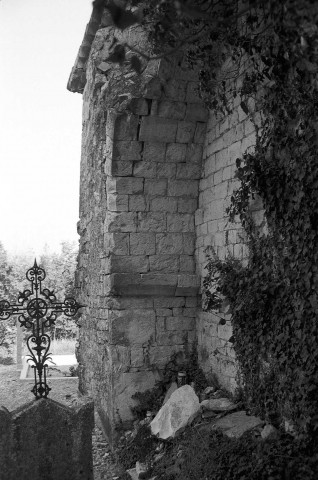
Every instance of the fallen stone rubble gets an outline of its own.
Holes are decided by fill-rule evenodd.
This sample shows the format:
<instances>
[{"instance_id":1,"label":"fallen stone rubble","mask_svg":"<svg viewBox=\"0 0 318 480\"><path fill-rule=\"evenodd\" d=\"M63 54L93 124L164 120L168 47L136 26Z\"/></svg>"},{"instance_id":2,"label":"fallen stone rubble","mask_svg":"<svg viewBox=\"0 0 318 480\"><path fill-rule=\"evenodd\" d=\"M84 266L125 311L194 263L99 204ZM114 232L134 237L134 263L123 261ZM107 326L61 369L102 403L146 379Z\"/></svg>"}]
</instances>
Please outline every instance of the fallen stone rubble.
<instances>
[{"instance_id":1,"label":"fallen stone rubble","mask_svg":"<svg viewBox=\"0 0 318 480\"><path fill-rule=\"evenodd\" d=\"M166 397L162 407L155 416L149 412L146 418L138 423L143 425L148 424L152 433L158 440L157 447L150 458L140 458L135 467L127 470L126 475L119 478L136 480L141 479L156 480L157 476L151 476L152 468L165 457L167 441L177 438L184 430L190 423L196 428L204 430L220 429L228 438L240 438L246 431L255 430L255 434L261 439L276 438L279 433L272 425L265 425L260 418L248 415L244 410L240 409L240 405L232 402L223 391L210 386L205 389L200 396L201 402L191 386L185 385L178 388L174 385L167 389L169 393ZM182 460L182 450L178 450L174 462L165 473L170 475L178 472ZM125 433L134 436L139 424L135 424L135 430Z\"/></svg>"}]
</instances>

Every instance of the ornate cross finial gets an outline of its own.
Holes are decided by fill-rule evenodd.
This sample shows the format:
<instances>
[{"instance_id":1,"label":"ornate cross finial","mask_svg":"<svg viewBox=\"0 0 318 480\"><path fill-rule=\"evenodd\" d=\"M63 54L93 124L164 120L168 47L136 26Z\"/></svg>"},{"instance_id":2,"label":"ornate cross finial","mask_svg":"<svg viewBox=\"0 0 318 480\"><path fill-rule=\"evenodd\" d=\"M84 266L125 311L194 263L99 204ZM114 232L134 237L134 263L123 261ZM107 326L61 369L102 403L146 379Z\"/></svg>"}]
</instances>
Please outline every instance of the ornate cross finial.
<instances>
[{"instance_id":1,"label":"ornate cross finial","mask_svg":"<svg viewBox=\"0 0 318 480\"><path fill-rule=\"evenodd\" d=\"M48 367L46 361L51 359L49 351L51 340L48 334L45 333L45 329L55 324L58 314L63 313L68 317L74 316L80 308L85 306L78 304L74 298L68 297L62 302L57 301L54 291L47 288L42 288L42 283L46 277L45 270L37 265L36 258L34 264L26 273L26 277L30 284L30 288L19 293L18 300L18 304L12 305L6 300L0 300L0 320L5 320L13 315L17 315L21 326L32 330L31 334L27 339L27 347L30 353L28 361L34 363L30 366L34 369L34 379L35 383L32 392L36 398L47 397L51 389L47 384L47 379L46 372Z\"/></svg>"}]
</instances>

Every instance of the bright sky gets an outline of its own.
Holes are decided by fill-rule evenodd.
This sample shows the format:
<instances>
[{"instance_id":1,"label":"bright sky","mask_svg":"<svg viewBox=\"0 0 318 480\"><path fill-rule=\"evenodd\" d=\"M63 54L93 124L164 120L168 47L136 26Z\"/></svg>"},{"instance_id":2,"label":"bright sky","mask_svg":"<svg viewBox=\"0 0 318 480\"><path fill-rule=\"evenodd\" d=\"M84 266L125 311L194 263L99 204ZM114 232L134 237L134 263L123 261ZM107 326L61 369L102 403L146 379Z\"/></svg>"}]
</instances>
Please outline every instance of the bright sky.
<instances>
[{"instance_id":1,"label":"bright sky","mask_svg":"<svg viewBox=\"0 0 318 480\"><path fill-rule=\"evenodd\" d=\"M81 135L81 116L82 96L66 90L66 85L91 14L91 0L0 0L0 208L0 240L9 252L21 252L32 248L38 256L46 242L53 251L59 249L60 242L66 240L77 240L76 225L78 218L79 175Z\"/></svg>"}]
</instances>

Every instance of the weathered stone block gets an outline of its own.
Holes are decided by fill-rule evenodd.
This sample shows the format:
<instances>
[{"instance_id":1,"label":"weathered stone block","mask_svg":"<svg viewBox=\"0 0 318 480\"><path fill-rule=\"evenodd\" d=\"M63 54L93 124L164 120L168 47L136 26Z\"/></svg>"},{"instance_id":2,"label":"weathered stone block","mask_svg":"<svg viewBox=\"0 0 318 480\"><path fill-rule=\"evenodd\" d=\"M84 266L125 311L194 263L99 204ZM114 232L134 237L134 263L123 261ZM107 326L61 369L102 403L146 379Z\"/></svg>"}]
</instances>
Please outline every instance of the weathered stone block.
<instances>
[{"instance_id":1,"label":"weathered stone block","mask_svg":"<svg viewBox=\"0 0 318 480\"><path fill-rule=\"evenodd\" d=\"M202 104L192 103L188 103L186 113L185 120L188 120L194 122L206 122L208 119L209 112L207 108Z\"/></svg>"},{"instance_id":2,"label":"weathered stone block","mask_svg":"<svg viewBox=\"0 0 318 480\"><path fill-rule=\"evenodd\" d=\"M151 298L129 297L113 297L108 299L107 300L107 307L113 310L138 309L153 309L153 301Z\"/></svg>"},{"instance_id":3,"label":"weathered stone block","mask_svg":"<svg viewBox=\"0 0 318 480\"><path fill-rule=\"evenodd\" d=\"M144 89L144 97L147 99L159 99L162 95L162 85L160 79L157 77L153 77L146 85Z\"/></svg>"},{"instance_id":4,"label":"weathered stone block","mask_svg":"<svg viewBox=\"0 0 318 480\"><path fill-rule=\"evenodd\" d=\"M108 175L118 176L125 177L123 176L128 176L128 177L132 175L133 168L133 164L128 162L117 161L115 162L111 162L110 164L110 168L106 170L106 163L105 166L105 173Z\"/></svg>"},{"instance_id":5,"label":"weathered stone block","mask_svg":"<svg viewBox=\"0 0 318 480\"><path fill-rule=\"evenodd\" d=\"M198 181L196 180L189 181L185 180L171 180L168 184L168 195L170 196L174 196L197 197L198 193Z\"/></svg>"},{"instance_id":6,"label":"weathered stone block","mask_svg":"<svg viewBox=\"0 0 318 480\"><path fill-rule=\"evenodd\" d=\"M180 347L174 346L152 346L149 350L149 357L150 365L152 365L158 368L164 368L167 364L171 358L172 354L181 350Z\"/></svg>"},{"instance_id":7,"label":"weathered stone block","mask_svg":"<svg viewBox=\"0 0 318 480\"><path fill-rule=\"evenodd\" d=\"M195 327L195 321L194 319L190 317L176 316L166 317L166 329L169 330L175 330L179 331L186 330L193 330Z\"/></svg>"},{"instance_id":8,"label":"weathered stone block","mask_svg":"<svg viewBox=\"0 0 318 480\"><path fill-rule=\"evenodd\" d=\"M177 169L176 178L179 179L200 179L201 177L201 165L199 164L181 163L177 165Z\"/></svg>"},{"instance_id":9,"label":"weathered stone block","mask_svg":"<svg viewBox=\"0 0 318 480\"><path fill-rule=\"evenodd\" d=\"M153 310L131 309L127 310L113 311L110 320L110 337L109 341L112 345L135 346L141 346L145 343L153 341L155 334L155 313Z\"/></svg>"},{"instance_id":10,"label":"weathered stone block","mask_svg":"<svg viewBox=\"0 0 318 480\"><path fill-rule=\"evenodd\" d=\"M110 211L120 212L121 211L128 211L128 195L127 195L108 194L107 197L107 209Z\"/></svg>"},{"instance_id":11,"label":"weathered stone block","mask_svg":"<svg viewBox=\"0 0 318 480\"><path fill-rule=\"evenodd\" d=\"M165 160L166 147L166 143L162 143L163 139L160 143L160 141L156 142L149 142L145 141L144 144L144 148L142 154L143 159L147 161L158 162L164 162Z\"/></svg>"},{"instance_id":12,"label":"weathered stone block","mask_svg":"<svg viewBox=\"0 0 318 480\"><path fill-rule=\"evenodd\" d=\"M155 254L156 247L156 243L155 234L151 233L131 233L130 236L130 255L151 255Z\"/></svg>"},{"instance_id":13,"label":"weathered stone block","mask_svg":"<svg viewBox=\"0 0 318 480\"><path fill-rule=\"evenodd\" d=\"M166 96L167 97L177 101L185 101L186 97L186 94L187 82L181 80L171 79L164 86L164 92Z\"/></svg>"},{"instance_id":14,"label":"weathered stone block","mask_svg":"<svg viewBox=\"0 0 318 480\"><path fill-rule=\"evenodd\" d=\"M106 254L112 253L116 255L129 255L129 233L104 233L104 247Z\"/></svg>"},{"instance_id":15,"label":"weathered stone block","mask_svg":"<svg viewBox=\"0 0 318 480\"><path fill-rule=\"evenodd\" d=\"M156 177L157 169L157 164L153 162L148 162L142 161L140 162L135 162L133 168L133 174L135 177L154 178Z\"/></svg>"},{"instance_id":16,"label":"weathered stone block","mask_svg":"<svg viewBox=\"0 0 318 480\"><path fill-rule=\"evenodd\" d=\"M167 231L170 232L193 232L194 230L194 216L191 214L168 214L167 217Z\"/></svg>"},{"instance_id":17,"label":"weathered stone block","mask_svg":"<svg viewBox=\"0 0 318 480\"><path fill-rule=\"evenodd\" d=\"M172 179L175 177L176 173L176 164L170 164L162 163L158 163L157 166L157 177L160 178L167 178Z\"/></svg>"},{"instance_id":18,"label":"weathered stone block","mask_svg":"<svg viewBox=\"0 0 318 480\"><path fill-rule=\"evenodd\" d=\"M164 232L166 229L166 217L164 213L148 212L138 212L138 223L137 232Z\"/></svg>"},{"instance_id":19,"label":"weathered stone block","mask_svg":"<svg viewBox=\"0 0 318 480\"><path fill-rule=\"evenodd\" d=\"M178 124L177 134L176 139L177 142L182 143L189 143L193 141L196 128L196 124L195 122L187 121L180 121Z\"/></svg>"},{"instance_id":20,"label":"weathered stone block","mask_svg":"<svg viewBox=\"0 0 318 480\"><path fill-rule=\"evenodd\" d=\"M117 345L113 345L111 349L110 350L110 358L113 366L117 366L125 371L130 368L130 348L127 346Z\"/></svg>"},{"instance_id":21,"label":"weathered stone block","mask_svg":"<svg viewBox=\"0 0 318 480\"><path fill-rule=\"evenodd\" d=\"M147 274L142 274L141 277L141 284L144 285L164 286L175 287L177 283L177 275L175 274L165 274L149 273Z\"/></svg>"},{"instance_id":22,"label":"weathered stone block","mask_svg":"<svg viewBox=\"0 0 318 480\"><path fill-rule=\"evenodd\" d=\"M175 255L166 255L163 254L159 255L153 255L149 257L150 267L150 271L160 271L169 273L172 272L177 272L178 270L179 261L179 257Z\"/></svg>"},{"instance_id":23,"label":"weathered stone block","mask_svg":"<svg viewBox=\"0 0 318 480\"><path fill-rule=\"evenodd\" d=\"M107 193L130 194L134 194L143 193L143 187L144 181L142 178L126 177L107 177L106 184L106 189Z\"/></svg>"},{"instance_id":24,"label":"weathered stone block","mask_svg":"<svg viewBox=\"0 0 318 480\"><path fill-rule=\"evenodd\" d=\"M134 296L139 295L146 296L151 295L152 297L157 296L170 296L175 294L177 282L177 275L172 273L166 274L152 272L150 273L137 274L119 273L109 275L111 283L111 294L117 295Z\"/></svg>"},{"instance_id":25,"label":"weathered stone block","mask_svg":"<svg viewBox=\"0 0 318 480\"><path fill-rule=\"evenodd\" d=\"M140 367L144 366L145 362L144 349L139 347L140 348L131 348L131 359L130 363L131 367Z\"/></svg>"},{"instance_id":26,"label":"weathered stone block","mask_svg":"<svg viewBox=\"0 0 318 480\"><path fill-rule=\"evenodd\" d=\"M150 179L146 179L145 182L144 186L144 190L145 194L152 195L152 196L165 195L167 191L167 179L156 179L154 180Z\"/></svg>"},{"instance_id":27,"label":"weathered stone block","mask_svg":"<svg viewBox=\"0 0 318 480\"><path fill-rule=\"evenodd\" d=\"M195 235L192 233L185 233L181 236L183 236L183 251L182 253L189 255L193 255L195 247Z\"/></svg>"},{"instance_id":28,"label":"weathered stone block","mask_svg":"<svg viewBox=\"0 0 318 480\"><path fill-rule=\"evenodd\" d=\"M123 212L119 213L113 212L107 212L105 222L105 232L136 232L137 226L137 214L134 212Z\"/></svg>"},{"instance_id":29,"label":"weathered stone block","mask_svg":"<svg viewBox=\"0 0 318 480\"><path fill-rule=\"evenodd\" d=\"M173 163L181 162L185 162L186 156L187 146L181 143L170 143L172 144L168 144L166 152L166 161L169 162L175 162Z\"/></svg>"},{"instance_id":30,"label":"weathered stone block","mask_svg":"<svg viewBox=\"0 0 318 480\"><path fill-rule=\"evenodd\" d=\"M144 211L148 210L147 202L145 196L143 195L129 195L129 211Z\"/></svg>"},{"instance_id":31,"label":"weathered stone block","mask_svg":"<svg viewBox=\"0 0 318 480\"><path fill-rule=\"evenodd\" d=\"M166 297L164 298L155 298L154 301L154 308L172 308L183 307L185 304L185 298L179 297L178 298L174 297Z\"/></svg>"},{"instance_id":32,"label":"weathered stone block","mask_svg":"<svg viewBox=\"0 0 318 480\"><path fill-rule=\"evenodd\" d=\"M186 331L178 331L180 332L172 331L166 331L164 332L156 332L156 341L157 345L172 345L170 346L177 345L183 345L187 342L188 336L188 332Z\"/></svg>"},{"instance_id":33,"label":"weathered stone block","mask_svg":"<svg viewBox=\"0 0 318 480\"><path fill-rule=\"evenodd\" d=\"M206 131L206 123L204 122L197 122L193 141L197 144L203 144L205 139Z\"/></svg>"},{"instance_id":34,"label":"weathered stone block","mask_svg":"<svg viewBox=\"0 0 318 480\"><path fill-rule=\"evenodd\" d=\"M113 256L111 259L111 263L112 273L144 273L149 270L149 266L148 257L143 255L131 255L127 256Z\"/></svg>"},{"instance_id":35,"label":"weathered stone block","mask_svg":"<svg viewBox=\"0 0 318 480\"><path fill-rule=\"evenodd\" d=\"M187 148L186 161L188 162L197 163L201 163L202 157L203 149L202 145L194 144L189 144Z\"/></svg>"},{"instance_id":36,"label":"weathered stone block","mask_svg":"<svg viewBox=\"0 0 318 480\"><path fill-rule=\"evenodd\" d=\"M195 269L195 266L194 257L189 255L181 255L180 258L180 265L179 269L181 273L182 272L194 273Z\"/></svg>"},{"instance_id":37,"label":"weathered stone block","mask_svg":"<svg viewBox=\"0 0 318 480\"><path fill-rule=\"evenodd\" d=\"M123 140L125 141L130 140L137 140L137 133L139 121L139 117L136 115L122 115L117 117L115 121L114 134L114 140Z\"/></svg>"},{"instance_id":38,"label":"weathered stone block","mask_svg":"<svg viewBox=\"0 0 318 480\"><path fill-rule=\"evenodd\" d=\"M137 115L148 115L149 113L148 103L146 99L142 98L133 98L130 103L128 107L129 110L133 113Z\"/></svg>"},{"instance_id":39,"label":"weathered stone block","mask_svg":"<svg viewBox=\"0 0 318 480\"><path fill-rule=\"evenodd\" d=\"M163 142L170 143L175 141L178 121L177 120L171 119L166 119L156 116L150 116L146 117L143 117L141 123L139 137L139 141L152 142Z\"/></svg>"},{"instance_id":40,"label":"weathered stone block","mask_svg":"<svg viewBox=\"0 0 318 480\"><path fill-rule=\"evenodd\" d=\"M114 142L113 160L130 161L135 161L141 160L142 143L137 141L130 141L122 140L120 141L118 140Z\"/></svg>"},{"instance_id":41,"label":"weathered stone block","mask_svg":"<svg viewBox=\"0 0 318 480\"><path fill-rule=\"evenodd\" d=\"M153 199L152 199L150 203L150 209L151 211L170 212L172 213L177 211L177 206L178 202L176 198L170 197L157 197Z\"/></svg>"},{"instance_id":42,"label":"weathered stone block","mask_svg":"<svg viewBox=\"0 0 318 480\"><path fill-rule=\"evenodd\" d=\"M189 296L194 296L198 294L200 286L200 277L196 275L184 274L182 274L178 276L178 284L176 290L176 295Z\"/></svg>"},{"instance_id":43,"label":"weathered stone block","mask_svg":"<svg viewBox=\"0 0 318 480\"><path fill-rule=\"evenodd\" d=\"M177 119L183 119L186 111L186 104L183 102L175 102L167 100L162 100L159 104L158 112L158 116L168 118Z\"/></svg>"},{"instance_id":44,"label":"weathered stone block","mask_svg":"<svg viewBox=\"0 0 318 480\"><path fill-rule=\"evenodd\" d=\"M195 213L195 210L196 212L198 202L197 199L193 198L188 199L186 198L178 198L178 212L181 213Z\"/></svg>"},{"instance_id":45,"label":"weathered stone block","mask_svg":"<svg viewBox=\"0 0 318 480\"><path fill-rule=\"evenodd\" d=\"M157 309L156 310L156 316L163 317L172 316L172 309L168 308L159 308Z\"/></svg>"},{"instance_id":46,"label":"weathered stone block","mask_svg":"<svg viewBox=\"0 0 318 480\"><path fill-rule=\"evenodd\" d=\"M198 298L194 297L188 297L186 298L186 302L185 304L186 308L192 308L197 307L200 303Z\"/></svg>"},{"instance_id":47,"label":"weathered stone block","mask_svg":"<svg viewBox=\"0 0 318 480\"><path fill-rule=\"evenodd\" d=\"M183 239L182 234L168 233L164 233L160 234L156 234L156 254L179 254L183 253Z\"/></svg>"}]
</instances>

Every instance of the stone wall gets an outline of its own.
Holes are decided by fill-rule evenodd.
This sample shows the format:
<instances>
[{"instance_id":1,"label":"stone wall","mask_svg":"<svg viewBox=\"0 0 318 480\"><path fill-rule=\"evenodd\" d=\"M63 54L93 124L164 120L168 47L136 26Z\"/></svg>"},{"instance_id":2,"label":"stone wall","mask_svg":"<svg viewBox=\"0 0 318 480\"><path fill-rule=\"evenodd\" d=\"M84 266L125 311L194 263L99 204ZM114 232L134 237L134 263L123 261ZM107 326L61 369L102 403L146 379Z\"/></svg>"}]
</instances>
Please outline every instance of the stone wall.
<instances>
[{"instance_id":1,"label":"stone wall","mask_svg":"<svg viewBox=\"0 0 318 480\"><path fill-rule=\"evenodd\" d=\"M203 312L200 307L200 285L205 274L206 247L213 246L221 259L230 253L243 260L247 253L240 223L228 223L226 208L237 182L234 178L235 160L256 142L253 124L243 111L237 98L232 114L222 120L206 110L197 94L197 75L186 69L181 55L143 63L141 75L137 75L129 66L109 63L109 48L115 38L136 45L141 50L147 50L144 33L139 26L123 32L110 27L97 28L99 20L94 12L68 84L69 90L83 93L83 124L80 201L80 252L77 273L77 286L81 300L87 307L82 315L78 353L81 371L79 389L92 395L109 436L117 422L131 419L132 393L152 388L173 352L180 351L189 352L193 344L197 342L200 364L207 374L216 374L221 384L231 390L235 388L236 370L234 352L229 340L232 334L230 315L224 311L217 314ZM224 325L219 324L221 317L227 321Z\"/></svg>"},{"instance_id":2,"label":"stone wall","mask_svg":"<svg viewBox=\"0 0 318 480\"><path fill-rule=\"evenodd\" d=\"M196 94L197 76L184 69L181 58L150 62L141 78L124 72L120 68L107 64L108 46L115 31L112 27L98 30L87 62L83 98L83 135L80 196L80 250L77 278L80 299L87 307L81 318L78 354L81 369L80 390L91 393L109 436L115 423L131 419L132 394L152 387L174 351L189 353L196 338L195 324L200 280L195 271L195 213L197 206L203 144L208 113ZM113 93L118 86L118 74L132 82L129 101L118 104L119 93L129 86L129 82L120 86L118 95ZM68 87L74 91L71 80Z\"/></svg>"},{"instance_id":3,"label":"stone wall","mask_svg":"<svg viewBox=\"0 0 318 480\"><path fill-rule=\"evenodd\" d=\"M198 274L203 278L207 273L205 269L207 248L212 246L219 258L223 259L230 255L242 260L246 259L248 254L247 247L244 243L244 233L238 219L235 223L230 222L225 210L229 206L232 193L238 187L239 183L235 177L236 159L241 158L244 152L252 149L256 141L255 129L252 117L255 122L259 122L259 115L251 110L251 115L247 116L240 106L240 100L236 99L232 114L220 119L211 112L207 127L207 131L204 145L202 178L200 182L199 207L195 214L196 232L196 254ZM203 311L198 311L197 326L199 359L202 367L207 374L215 373L222 385L233 392L236 386L236 372L235 355L232 345L229 341L232 335L231 316L225 309L217 314ZM261 222L263 218L259 203L255 201L251 206L256 222ZM227 320L225 325L220 324L221 319Z\"/></svg>"}]
</instances>

